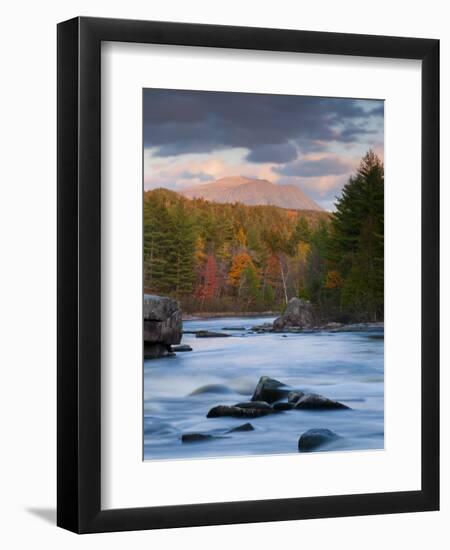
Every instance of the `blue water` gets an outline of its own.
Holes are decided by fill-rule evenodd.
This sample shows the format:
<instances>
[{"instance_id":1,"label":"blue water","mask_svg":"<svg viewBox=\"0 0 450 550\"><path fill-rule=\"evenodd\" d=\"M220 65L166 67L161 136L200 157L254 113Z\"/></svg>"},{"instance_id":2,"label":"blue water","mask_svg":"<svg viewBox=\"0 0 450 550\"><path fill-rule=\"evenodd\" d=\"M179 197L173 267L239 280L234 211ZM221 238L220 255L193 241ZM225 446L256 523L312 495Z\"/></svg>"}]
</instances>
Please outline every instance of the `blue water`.
<instances>
[{"instance_id":1,"label":"blue water","mask_svg":"<svg viewBox=\"0 0 450 550\"><path fill-rule=\"evenodd\" d=\"M329 428L341 437L321 450L383 449L384 445L384 342L381 329L377 332L279 334L272 333L252 334L247 330L229 331L230 338L197 338L192 334L184 334L182 343L191 345L194 351L179 353L174 357L144 361L144 459L151 460L294 453L298 453L298 440L302 433L311 428ZM260 377L265 375L272 377L292 387L321 394L347 404L352 410L312 411L293 410L254 419L224 418L206 418L207 411L219 404L231 405L241 401L249 400ZM184 321L183 330L220 330L224 327L249 327L273 320L266 318L227 318ZM232 433L223 438L194 443L181 443L181 434L196 432L222 435L226 430L250 421L255 431ZM224 393L189 394L206 384L219 384Z\"/></svg>"}]
</instances>

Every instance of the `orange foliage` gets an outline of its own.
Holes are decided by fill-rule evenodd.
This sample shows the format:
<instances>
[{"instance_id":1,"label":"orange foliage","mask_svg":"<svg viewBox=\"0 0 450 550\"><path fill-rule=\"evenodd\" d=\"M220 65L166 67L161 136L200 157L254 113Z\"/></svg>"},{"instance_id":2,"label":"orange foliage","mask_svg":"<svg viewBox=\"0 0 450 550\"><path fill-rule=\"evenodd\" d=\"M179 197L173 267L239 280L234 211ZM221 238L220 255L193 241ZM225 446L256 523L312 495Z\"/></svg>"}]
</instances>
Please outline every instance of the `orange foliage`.
<instances>
[{"instance_id":1,"label":"orange foliage","mask_svg":"<svg viewBox=\"0 0 450 550\"><path fill-rule=\"evenodd\" d=\"M241 252L233 256L232 263L230 270L228 274L228 283L233 286L239 286L242 274L246 267L250 267L254 268L253 260L249 254L245 252Z\"/></svg>"}]
</instances>

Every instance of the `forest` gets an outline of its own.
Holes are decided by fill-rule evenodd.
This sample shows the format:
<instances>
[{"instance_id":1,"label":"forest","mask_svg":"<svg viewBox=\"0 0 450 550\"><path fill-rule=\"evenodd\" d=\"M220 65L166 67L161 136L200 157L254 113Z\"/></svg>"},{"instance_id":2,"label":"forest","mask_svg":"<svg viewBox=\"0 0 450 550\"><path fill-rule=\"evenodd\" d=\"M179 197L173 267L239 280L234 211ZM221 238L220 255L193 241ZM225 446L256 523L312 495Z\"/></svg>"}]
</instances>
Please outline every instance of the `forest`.
<instances>
[{"instance_id":1,"label":"forest","mask_svg":"<svg viewBox=\"0 0 450 550\"><path fill-rule=\"evenodd\" d=\"M180 301L183 312L200 314L217 313L282 312L289 299L295 296L309 300L314 304L321 318L340 321L383 321L384 309L384 166L375 153L369 151L361 161L359 168L349 179L335 203L335 212L289 210L273 206L248 206L240 203L220 204L198 199L188 199L170 190L162 188L144 192L144 292L174 296Z\"/></svg>"}]
</instances>

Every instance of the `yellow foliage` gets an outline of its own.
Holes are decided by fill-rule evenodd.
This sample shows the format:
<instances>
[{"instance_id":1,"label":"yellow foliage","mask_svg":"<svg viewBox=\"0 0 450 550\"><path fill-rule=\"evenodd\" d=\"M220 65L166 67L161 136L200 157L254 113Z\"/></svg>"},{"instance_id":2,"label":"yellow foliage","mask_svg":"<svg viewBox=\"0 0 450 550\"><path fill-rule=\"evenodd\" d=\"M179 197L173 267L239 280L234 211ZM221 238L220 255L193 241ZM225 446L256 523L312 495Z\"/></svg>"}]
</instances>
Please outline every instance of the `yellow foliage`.
<instances>
[{"instance_id":1,"label":"yellow foliage","mask_svg":"<svg viewBox=\"0 0 450 550\"><path fill-rule=\"evenodd\" d=\"M302 262L306 261L308 255L311 249L311 245L308 243L301 241L300 241L297 246L297 253L298 257Z\"/></svg>"},{"instance_id":2,"label":"yellow foliage","mask_svg":"<svg viewBox=\"0 0 450 550\"><path fill-rule=\"evenodd\" d=\"M241 246L246 247L247 245L247 238L244 229L241 227L240 227L236 235L236 239L240 244Z\"/></svg>"},{"instance_id":3,"label":"yellow foliage","mask_svg":"<svg viewBox=\"0 0 450 550\"><path fill-rule=\"evenodd\" d=\"M325 288L330 289L337 289L342 287L343 283L342 277L340 275L336 270L332 270L332 271L327 272L325 284Z\"/></svg>"},{"instance_id":4,"label":"yellow foliage","mask_svg":"<svg viewBox=\"0 0 450 550\"><path fill-rule=\"evenodd\" d=\"M204 240L200 237L199 236L196 240L195 247L195 257L197 264L201 264L206 261L207 257L207 255L205 251L205 244Z\"/></svg>"}]
</instances>

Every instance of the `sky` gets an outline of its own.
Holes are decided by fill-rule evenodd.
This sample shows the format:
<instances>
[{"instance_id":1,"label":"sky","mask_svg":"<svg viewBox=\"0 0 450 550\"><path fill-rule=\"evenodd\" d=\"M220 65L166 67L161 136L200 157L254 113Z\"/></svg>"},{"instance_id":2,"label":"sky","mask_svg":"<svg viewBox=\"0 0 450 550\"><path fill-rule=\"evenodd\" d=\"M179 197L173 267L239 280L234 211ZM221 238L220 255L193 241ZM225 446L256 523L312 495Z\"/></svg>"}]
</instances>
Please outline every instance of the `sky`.
<instances>
[{"instance_id":1,"label":"sky","mask_svg":"<svg viewBox=\"0 0 450 550\"><path fill-rule=\"evenodd\" d=\"M337 98L181 90L145 89L143 95L144 184L145 190L161 187L179 191L229 176L243 176L268 180L276 184L289 184L297 186L326 210L332 210L336 198L366 152L372 148L383 160L384 142L384 102L380 100Z\"/></svg>"}]
</instances>

